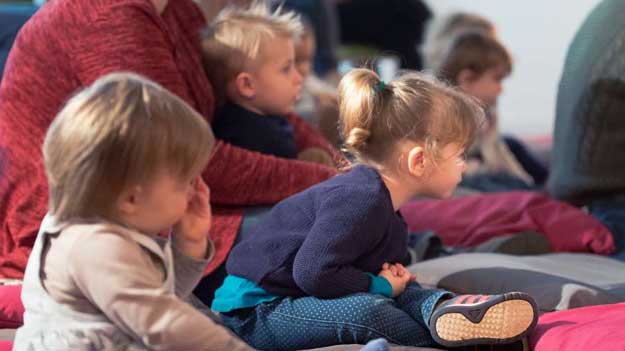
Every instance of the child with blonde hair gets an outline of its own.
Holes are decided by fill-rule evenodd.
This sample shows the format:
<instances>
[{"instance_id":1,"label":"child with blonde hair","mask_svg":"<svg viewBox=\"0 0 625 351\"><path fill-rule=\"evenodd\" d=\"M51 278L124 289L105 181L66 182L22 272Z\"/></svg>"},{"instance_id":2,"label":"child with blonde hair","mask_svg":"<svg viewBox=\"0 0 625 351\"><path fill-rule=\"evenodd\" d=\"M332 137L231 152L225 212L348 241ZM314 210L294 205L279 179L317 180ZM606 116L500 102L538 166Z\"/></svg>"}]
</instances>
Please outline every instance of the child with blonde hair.
<instances>
[{"instance_id":1,"label":"child with blonde hair","mask_svg":"<svg viewBox=\"0 0 625 351\"><path fill-rule=\"evenodd\" d=\"M44 161L49 190L49 211L43 220L26 268L22 296L25 307L24 324L16 333L14 350L252 350L246 344L183 301L197 284L214 252L213 245L206 237L211 225L209 189L200 176L212 153L215 141L207 122L182 100L155 83L134 74L114 73L100 79L73 97L59 113L48 130L43 147ZM158 236L171 229L168 240Z\"/></svg>"},{"instance_id":2,"label":"child with blonde hair","mask_svg":"<svg viewBox=\"0 0 625 351\"><path fill-rule=\"evenodd\" d=\"M334 147L339 148L341 143L338 128L338 91L337 87L329 82L322 79L315 74L312 68L316 49L316 38L314 29L310 23L304 17L302 20L304 29L301 35L295 44L295 50L296 68L300 73L304 80L301 94L301 98L295 106L295 111L300 115L307 119L311 124L317 128L320 132L330 143Z\"/></svg>"},{"instance_id":3,"label":"child with blonde hair","mask_svg":"<svg viewBox=\"0 0 625 351\"><path fill-rule=\"evenodd\" d=\"M329 152L320 148L312 147L300 151L295 141L292 121L295 117L291 115L300 92L303 80L295 65L294 40L302 33L302 25L297 14L279 8L271 12L266 4L255 1L250 7L244 8L231 7L222 10L210 25L202 41L205 68L210 79L216 87L217 98L220 105L212 126L217 139L251 150L284 158L306 160L334 166L334 162Z\"/></svg>"},{"instance_id":4,"label":"child with blonde hair","mask_svg":"<svg viewBox=\"0 0 625 351\"><path fill-rule=\"evenodd\" d=\"M415 73L406 73L386 84L370 69L355 69L344 77L339 86L341 129L346 149L357 160L348 172L312 187L281 202L256 226L254 231L233 248L227 262L228 276L216 294L212 308L220 313L226 324L247 342L260 349L294 350L343 343L363 343L375 337L383 337L395 344L418 346L441 345L451 347L484 344L503 344L516 342L528 333L536 323L537 312L534 300L524 293L455 296L448 291L422 289L403 265L410 258L407 249L407 227L397 210L417 194L442 198L450 195L460 180L465 166L464 153L478 127L483 111L472 99L436 81Z\"/></svg>"}]
</instances>

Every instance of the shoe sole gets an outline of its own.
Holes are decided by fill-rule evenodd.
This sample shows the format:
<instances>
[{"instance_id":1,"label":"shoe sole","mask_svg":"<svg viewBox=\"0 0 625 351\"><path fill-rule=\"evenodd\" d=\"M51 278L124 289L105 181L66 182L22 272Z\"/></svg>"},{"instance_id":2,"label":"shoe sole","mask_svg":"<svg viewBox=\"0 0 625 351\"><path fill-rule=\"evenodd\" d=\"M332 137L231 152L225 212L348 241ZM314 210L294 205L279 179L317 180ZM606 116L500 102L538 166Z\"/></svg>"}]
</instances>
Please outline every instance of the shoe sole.
<instances>
[{"instance_id":1,"label":"shoe sole","mask_svg":"<svg viewBox=\"0 0 625 351\"><path fill-rule=\"evenodd\" d=\"M512 343L526 336L534 327L537 321L537 308L533 300L523 293L508 293L484 302L451 306L447 307L444 312L432 315L431 332L434 340L441 345L451 347L481 344L505 344Z\"/></svg>"}]
</instances>

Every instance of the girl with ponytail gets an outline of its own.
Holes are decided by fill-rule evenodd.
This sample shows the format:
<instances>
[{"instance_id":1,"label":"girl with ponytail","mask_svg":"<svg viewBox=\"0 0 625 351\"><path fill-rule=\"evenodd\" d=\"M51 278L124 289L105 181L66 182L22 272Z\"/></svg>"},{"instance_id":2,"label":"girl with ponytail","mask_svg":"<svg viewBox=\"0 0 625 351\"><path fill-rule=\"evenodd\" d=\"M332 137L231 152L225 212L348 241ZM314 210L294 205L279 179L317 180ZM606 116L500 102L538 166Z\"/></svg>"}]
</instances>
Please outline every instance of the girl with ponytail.
<instances>
[{"instance_id":1,"label":"girl with ponytail","mask_svg":"<svg viewBox=\"0 0 625 351\"><path fill-rule=\"evenodd\" d=\"M370 69L354 69L339 84L340 125L345 151L351 154L353 162L348 171L282 201L232 250L226 265L229 276L216 294L212 306L234 332L258 349L287 350L305 349L343 343L363 343L380 336L400 345L458 347L470 345L512 343L524 337L535 326L537 314L536 303L525 293L509 293L500 295L454 296L451 292L421 288L404 266L410 260L407 248L407 227L397 210L414 196L448 197L459 182L465 166L464 149L470 144L484 114L476 102L452 88L418 73L408 72L388 83L384 82Z\"/></svg>"}]
</instances>

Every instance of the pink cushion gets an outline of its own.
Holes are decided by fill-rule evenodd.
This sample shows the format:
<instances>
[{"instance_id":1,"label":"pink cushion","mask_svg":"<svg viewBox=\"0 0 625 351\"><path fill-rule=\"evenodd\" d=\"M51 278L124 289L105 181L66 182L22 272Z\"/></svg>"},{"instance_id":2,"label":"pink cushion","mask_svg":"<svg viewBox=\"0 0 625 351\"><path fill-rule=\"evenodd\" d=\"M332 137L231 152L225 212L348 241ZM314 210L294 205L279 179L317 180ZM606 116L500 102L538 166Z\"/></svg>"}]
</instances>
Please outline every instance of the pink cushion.
<instances>
[{"instance_id":1,"label":"pink cushion","mask_svg":"<svg viewBox=\"0 0 625 351\"><path fill-rule=\"evenodd\" d=\"M440 200L427 200L410 202L401 208L401 212L408 225L410 231L416 232L430 229L435 231L446 245L471 246L485 241L495 236L533 230L545 234L554 251L583 252L593 252L601 254L609 254L615 250L612 233L595 218L568 204L554 200L544 194L533 192L500 192L502 193L485 194Z\"/></svg>"},{"instance_id":2,"label":"pink cushion","mask_svg":"<svg viewBox=\"0 0 625 351\"><path fill-rule=\"evenodd\" d=\"M13 342L11 341L0 341L0 351L12 351Z\"/></svg>"},{"instance_id":3,"label":"pink cushion","mask_svg":"<svg viewBox=\"0 0 625 351\"><path fill-rule=\"evenodd\" d=\"M23 324L23 319L24 307L22 304L20 296L21 294L21 285L0 285L0 328L8 329L17 328ZM1 347L0 345L0 350L5 350Z\"/></svg>"},{"instance_id":4,"label":"pink cushion","mask_svg":"<svg viewBox=\"0 0 625 351\"><path fill-rule=\"evenodd\" d=\"M529 338L534 351L549 351L556 350L577 351L600 350L625 350L625 303L594 306L544 314L540 318L536 328Z\"/></svg>"}]
</instances>

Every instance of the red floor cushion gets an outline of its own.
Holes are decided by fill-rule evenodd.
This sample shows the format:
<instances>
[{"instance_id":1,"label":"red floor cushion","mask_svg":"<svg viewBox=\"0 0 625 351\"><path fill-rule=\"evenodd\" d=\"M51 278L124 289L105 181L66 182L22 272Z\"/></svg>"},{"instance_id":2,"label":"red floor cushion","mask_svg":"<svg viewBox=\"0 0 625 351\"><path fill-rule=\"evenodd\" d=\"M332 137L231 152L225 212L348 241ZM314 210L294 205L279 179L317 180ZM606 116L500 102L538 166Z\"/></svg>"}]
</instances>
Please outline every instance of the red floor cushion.
<instances>
[{"instance_id":1,"label":"red floor cushion","mask_svg":"<svg viewBox=\"0 0 625 351\"><path fill-rule=\"evenodd\" d=\"M600 350L625 350L625 303L585 307L563 311L548 313L540 317L537 327L531 335L530 342L534 351L577 351Z\"/></svg>"},{"instance_id":2,"label":"red floor cushion","mask_svg":"<svg viewBox=\"0 0 625 351\"><path fill-rule=\"evenodd\" d=\"M0 351L10 351L12 350L13 342L11 341L0 341Z\"/></svg>"},{"instance_id":3,"label":"red floor cushion","mask_svg":"<svg viewBox=\"0 0 625 351\"><path fill-rule=\"evenodd\" d=\"M0 285L0 329L8 329L17 328L23 324L23 319L24 307L21 301L21 285ZM0 346L0 350L3 350Z\"/></svg>"}]
</instances>

